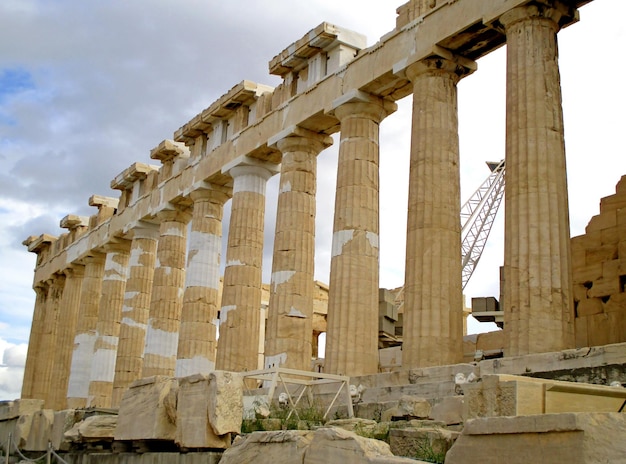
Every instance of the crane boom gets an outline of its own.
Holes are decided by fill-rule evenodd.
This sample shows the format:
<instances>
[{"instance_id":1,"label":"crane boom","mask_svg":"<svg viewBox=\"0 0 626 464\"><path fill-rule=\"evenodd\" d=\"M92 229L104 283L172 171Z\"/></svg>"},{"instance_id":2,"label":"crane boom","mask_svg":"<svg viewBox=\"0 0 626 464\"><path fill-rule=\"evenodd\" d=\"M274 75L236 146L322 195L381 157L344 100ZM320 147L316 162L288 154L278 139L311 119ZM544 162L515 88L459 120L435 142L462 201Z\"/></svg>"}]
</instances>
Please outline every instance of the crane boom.
<instances>
[{"instance_id":1,"label":"crane boom","mask_svg":"<svg viewBox=\"0 0 626 464\"><path fill-rule=\"evenodd\" d=\"M483 183L465 203L461 209L461 229L462 277L462 285L464 289L476 267L483 251L504 194L505 172L505 160L498 162L486 162L492 172Z\"/></svg>"}]
</instances>

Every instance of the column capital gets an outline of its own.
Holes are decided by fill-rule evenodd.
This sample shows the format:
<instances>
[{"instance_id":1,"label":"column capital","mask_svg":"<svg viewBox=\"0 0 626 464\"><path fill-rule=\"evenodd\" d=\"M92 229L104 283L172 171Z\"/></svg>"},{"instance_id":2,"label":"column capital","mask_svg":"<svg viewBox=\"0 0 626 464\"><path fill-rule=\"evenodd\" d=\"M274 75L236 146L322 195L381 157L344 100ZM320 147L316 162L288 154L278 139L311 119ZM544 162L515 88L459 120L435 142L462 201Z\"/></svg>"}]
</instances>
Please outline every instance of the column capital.
<instances>
[{"instance_id":1,"label":"column capital","mask_svg":"<svg viewBox=\"0 0 626 464\"><path fill-rule=\"evenodd\" d=\"M50 288L55 288L62 287L65 281L65 275L62 273L55 273L48 278L46 282Z\"/></svg>"},{"instance_id":2,"label":"column capital","mask_svg":"<svg viewBox=\"0 0 626 464\"><path fill-rule=\"evenodd\" d=\"M103 264L106 258L106 255L100 251L95 250L91 250L88 255L82 258L81 260L85 265L90 264Z\"/></svg>"},{"instance_id":3,"label":"column capital","mask_svg":"<svg viewBox=\"0 0 626 464\"><path fill-rule=\"evenodd\" d=\"M143 221L139 221L136 226L131 229L130 232L132 239L151 239L158 240L159 236L159 225L149 222Z\"/></svg>"},{"instance_id":4,"label":"column capital","mask_svg":"<svg viewBox=\"0 0 626 464\"><path fill-rule=\"evenodd\" d=\"M45 292L46 292L49 286L48 282L46 281L40 281L33 284L33 290L37 293L38 297L42 293L45 297Z\"/></svg>"},{"instance_id":5,"label":"column capital","mask_svg":"<svg viewBox=\"0 0 626 464\"><path fill-rule=\"evenodd\" d=\"M102 250L107 253L122 253L126 252L127 254L130 250L131 240L126 239L117 237L111 237L108 242L102 245Z\"/></svg>"},{"instance_id":6,"label":"column capital","mask_svg":"<svg viewBox=\"0 0 626 464\"><path fill-rule=\"evenodd\" d=\"M397 65L393 67L396 74L404 74L407 79L412 81L419 76L427 73L434 74L448 74L453 75L456 81L474 72L477 68L476 62L460 55L456 55L450 51L442 47L434 45L431 54L427 57L411 63L410 59L403 65Z\"/></svg>"},{"instance_id":7,"label":"column capital","mask_svg":"<svg viewBox=\"0 0 626 464\"><path fill-rule=\"evenodd\" d=\"M326 134L316 132L305 129L298 126L291 126L268 139L268 146L277 148L281 153L296 151L304 151L313 153L317 155L323 150L333 144L332 138Z\"/></svg>"},{"instance_id":8,"label":"column capital","mask_svg":"<svg viewBox=\"0 0 626 464\"><path fill-rule=\"evenodd\" d=\"M579 17L578 10L559 1L549 0L537 0L532 3L514 8L501 15L498 19L498 22L505 31L515 24L521 21L532 20L545 20L553 23L556 31L568 25L578 21Z\"/></svg>"},{"instance_id":9,"label":"column capital","mask_svg":"<svg viewBox=\"0 0 626 464\"><path fill-rule=\"evenodd\" d=\"M231 175L234 178L240 175L251 174L255 174L265 178L266 180L280 171L280 165L265 161L245 155L243 155L222 166L222 173Z\"/></svg>"},{"instance_id":10,"label":"column capital","mask_svg":"<svg viewBox=\"0 0 626 464\"><path fill-rule=\"evenodd\" d=\"M186 224L191 220L191 213L187 210L183 210L169 203L166 208L156 213L156 217L159 222L180 222Z\"/></svg>"},{"instance_id":11,"label":"column capital","mask_svg":"<svg viewBox=\"0 0 626 464\"><path fill-rule=\"evenodd\" d=\"M70 264L70 265L61 271L66 277L67 278L76 277L80 277L84 276L84 265L80 264Z\"/></svg>"},{"instance_id":12,"label":"column capital","mask_svg":"<svg viewBox=\"0 0 626 464\"><path fill-rule=\"evenodd\" d=\"M351 116L360 115L376 121L378 123L397 110L397 104L390 100L383 99L359 90L353 89L343 95L332 102L332 112L340 120Z\"/></svg>"},{"instance_id":13,"label":"column capital","mask_svg":"<svg viewBox=\"0 0 626 464\"><path fill-rule=\"evenodd\" d=\"M201 201L208 201L214 203L225 204L232 196L232 189L225 187L204 182L201 186L190 192L189 196L194 202Z\"/></svg>"}]
</instances>

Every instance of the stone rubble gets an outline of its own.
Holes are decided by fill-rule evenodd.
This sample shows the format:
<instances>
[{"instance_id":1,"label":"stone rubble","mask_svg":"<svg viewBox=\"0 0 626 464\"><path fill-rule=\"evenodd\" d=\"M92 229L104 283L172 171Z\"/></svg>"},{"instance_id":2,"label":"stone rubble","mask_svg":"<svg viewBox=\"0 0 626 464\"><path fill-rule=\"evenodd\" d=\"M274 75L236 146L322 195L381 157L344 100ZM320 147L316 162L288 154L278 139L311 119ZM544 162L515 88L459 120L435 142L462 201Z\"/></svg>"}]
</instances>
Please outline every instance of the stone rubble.
<instances>
[{"instance_id":1,"label":"stone rubble","mask_svg":"<svg viewBox=\"0 0 626 464\"><path fill-rule=\"evenodd\" d=\"M122 398L119 410L119 418L115 432L115 439L123 441L132 440L159 440L174 441L176 437L178 380L163 376L154 376L133 382Z\"/></svg>"},{"instance_id":2,"label":"stone rubble","mask_svg":"<svg viewBox=\"0 0 626 464\"><path fill-rule=\"evenodd\" d=\"M267 432L255 432L235 441L232 447L224 453L220 464L238 464L246 462L254 462L260 464L290 464L301 463L305 464L352 463L390 464L411 463L422 462L411 459L394 456L391 452L387 444L381 441L361 437L352 432L340 428L330 427L324 427L313 431L298 431L294 430Z\"/></svg>"},{"instance_id":3,"label":"stone rubble","mask_svg":"<svg viewBox=\"0 0 626 464\"><path fill-rule=\"evenodd\" d=\"M106 442L110 443L114 440L114 436L118 422L118 415L93 415L77 423L63 435L65 439L73 443L85 444Z\"/></svg>"}]
</instances>

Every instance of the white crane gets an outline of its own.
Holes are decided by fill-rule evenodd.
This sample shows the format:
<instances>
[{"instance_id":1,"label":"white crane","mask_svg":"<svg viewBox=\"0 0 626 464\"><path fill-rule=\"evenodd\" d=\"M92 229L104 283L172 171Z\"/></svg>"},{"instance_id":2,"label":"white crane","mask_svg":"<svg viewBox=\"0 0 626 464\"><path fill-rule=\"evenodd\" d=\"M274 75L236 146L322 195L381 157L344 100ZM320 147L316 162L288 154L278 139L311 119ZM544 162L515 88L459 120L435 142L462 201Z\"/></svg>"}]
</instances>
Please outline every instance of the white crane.
<instances>
[{"instance_id":1,"label":"white crane","mask_svg":"<svg viewBox=\"0 0 626 464\"><path fill-rule=\"evenodd\" d=\"M505 175L505 160L498 162L486 162L491 172L484 182L464 204L461 209L461 229L462 275L462 287L465 288L478 263L483 251L504 194Z\"/></svg>"}]
</instances>

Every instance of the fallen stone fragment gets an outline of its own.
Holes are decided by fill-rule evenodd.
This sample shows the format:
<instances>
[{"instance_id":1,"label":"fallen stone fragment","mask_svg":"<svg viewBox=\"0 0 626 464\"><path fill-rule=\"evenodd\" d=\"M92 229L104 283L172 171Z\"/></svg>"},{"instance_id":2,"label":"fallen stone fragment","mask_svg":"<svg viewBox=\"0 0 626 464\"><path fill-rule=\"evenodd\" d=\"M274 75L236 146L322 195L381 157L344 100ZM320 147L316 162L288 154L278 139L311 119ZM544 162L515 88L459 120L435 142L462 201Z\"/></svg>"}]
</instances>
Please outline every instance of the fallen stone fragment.
<instances>
[{"instance_id":1,"label":"fallen stone fragment","mask_svg":"<svg viewBox=\"0 0 626 464\"><path fill-rule=\"evenodd\" d=\"M388 444L382 441L361 437L352 432L337 427L323 427L313 431L286 431L256 432L237 439L231 448L225 451L219 464L239 464L245 462L253 462L257 464L387 464L418 463L422 461L394 456L391 452Z\"/></svg>"}]
</instances>

